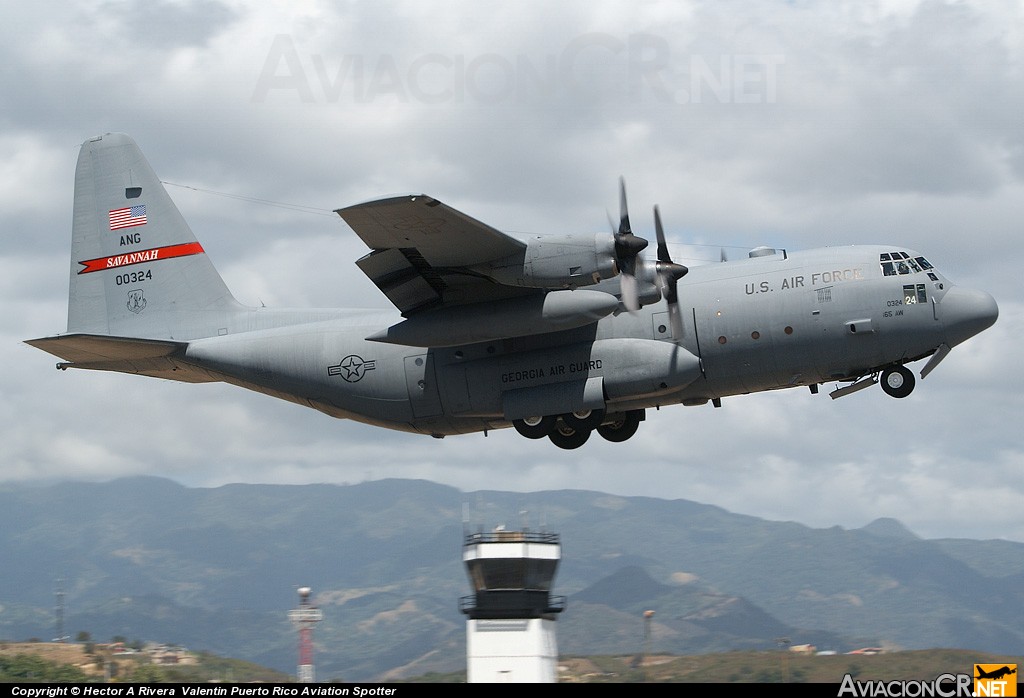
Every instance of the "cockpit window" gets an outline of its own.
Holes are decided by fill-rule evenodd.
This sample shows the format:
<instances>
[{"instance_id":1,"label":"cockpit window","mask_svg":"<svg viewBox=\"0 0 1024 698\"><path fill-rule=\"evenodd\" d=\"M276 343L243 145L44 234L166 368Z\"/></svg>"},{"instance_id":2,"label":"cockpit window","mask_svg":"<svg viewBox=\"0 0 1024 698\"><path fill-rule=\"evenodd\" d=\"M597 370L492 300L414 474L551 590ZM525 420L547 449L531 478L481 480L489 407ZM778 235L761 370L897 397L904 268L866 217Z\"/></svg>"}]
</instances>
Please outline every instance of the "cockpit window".
<instances>
[{"instance_id":1,"label":"cockpit window","mask_svg":"<svg viewBox=\"0 0 1024 698\"><path fill-rule=\"evenodd\" d=\"M908 253L900 251L879 254L880 265L884 276L905 275L914 274L933 269L933 267L923 256L915 257L911 257Z\"/></svg>"}]
</instances>

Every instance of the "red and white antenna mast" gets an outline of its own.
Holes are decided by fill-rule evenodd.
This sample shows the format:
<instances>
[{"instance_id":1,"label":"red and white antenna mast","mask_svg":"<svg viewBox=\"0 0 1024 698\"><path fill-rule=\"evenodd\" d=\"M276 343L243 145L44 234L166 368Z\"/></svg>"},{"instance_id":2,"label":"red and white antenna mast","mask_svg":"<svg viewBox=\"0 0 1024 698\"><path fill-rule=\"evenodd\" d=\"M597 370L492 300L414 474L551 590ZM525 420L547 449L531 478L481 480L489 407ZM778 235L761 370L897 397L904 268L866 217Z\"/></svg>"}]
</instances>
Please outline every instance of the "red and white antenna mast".
<instances>
[{"instance_id":1,"label":"red and white antenna mast","mask_svg":"<svg viewBox=\"0 0 1024 698\"><path fill-rule=\"evenodd\" d=\"M313 662L313 652L312 631L315 624L323 619L322 611L310 604L311 587L300 587L298 591L300 598L300 604L298 608L289 611L289 619L297 626L299 634L299 659L297 671L297 678L300 683L311 683L315 681L315 670Z\"/></svg>"}]
</instances>

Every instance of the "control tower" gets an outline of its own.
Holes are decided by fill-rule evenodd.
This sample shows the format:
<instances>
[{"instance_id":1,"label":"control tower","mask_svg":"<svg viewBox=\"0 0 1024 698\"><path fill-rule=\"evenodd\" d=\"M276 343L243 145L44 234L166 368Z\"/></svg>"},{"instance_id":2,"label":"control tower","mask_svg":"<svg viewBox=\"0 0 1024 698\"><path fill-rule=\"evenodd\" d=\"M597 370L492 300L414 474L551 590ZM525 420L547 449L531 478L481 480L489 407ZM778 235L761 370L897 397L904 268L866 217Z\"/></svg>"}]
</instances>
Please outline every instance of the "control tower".
<instances>
[{"instance_id":1,"label":"control tower","mask_svg":"<svg viewBox=\"0 0 1024 698\"><path fill-rule=\"evenodd\" d=\"M460 599L460 611L467 615L467 679L469 683L484 682L556 682L558 658L555 625L557 614L565 609L565 596L551 597L550 591L560 557L559 535L552 533L498 530L488 533L474 533L465 535L463 557L474 594Z\"/></svg>"}]
</instances>

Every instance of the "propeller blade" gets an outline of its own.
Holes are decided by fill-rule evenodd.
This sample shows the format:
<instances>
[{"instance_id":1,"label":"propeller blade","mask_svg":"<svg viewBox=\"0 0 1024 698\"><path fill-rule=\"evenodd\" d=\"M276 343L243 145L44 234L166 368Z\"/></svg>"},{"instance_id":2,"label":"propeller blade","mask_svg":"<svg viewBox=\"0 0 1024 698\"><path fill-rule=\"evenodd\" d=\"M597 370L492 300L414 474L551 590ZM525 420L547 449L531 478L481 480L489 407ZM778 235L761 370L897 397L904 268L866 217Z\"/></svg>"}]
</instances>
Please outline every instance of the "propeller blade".
<instances>
[{"instance_id":1,"label":"propeller blade","mask_svg":"<svg viewBox=\"0 0 1024 698\"><path fill-rule=\"evenodd\" d=\"M677 343L682 340L684 333L684 327L680 309L678 303L673 302L669 304L670 325L672 330L672 337Z\"/></svg>"},{"instance_id":2,"label":"propeller blade","mask_svg":"<svg viewBox=\"0 0 1024 698\"><path fill-rule=\"evenodd\" d=\"M624 179L620 176L620 219L618 229L614 234L616 255L622 260L634 259L649 245L647 240L633 234L630 226ZM629 268L629 264L625 264L624 267Z\"/></svg>"},{"instance_id":3,"label":"propeller blade","mask_svg":"<svg viewBox=\"0 0 1024 698\"><path fill-rule=\"evenodd\" d=\"M621 275L620 284L621 294L623 303L630 312L636 312L641 306L639 295L639 284L638 277L642 277L642 261L639 255L649 244L647 240L632 233L629 217L624 178L620 177L620 219L618 229L613 231L615 246L616 261Z\"/></svg>"},{"instance_id":4,"label":"propeller blade","mask_svg":"<svg viewBox=\"0 0 1024 698\"><path fill-rule=\"evenodd\" d=\"M657 247L657 257L659 261L671 261L670 255L668 250L663 228L660 215L659 207L655 204L654 211L655 226L658 246Z\"/></svg>"},{"instance_id":5,"label":"propeller blade","mask_svg":"<svg viewBox=\"0 0 1024 698\"><path fill-rule=\"evenodd\" d=\"M630 235L632 234L628 216L628 211L625 187L624 178L620 176L619 182L620 186L620 224L618 230L619 235Z\"/></svg>"},{"instance_id":6,"label":"propeller blade","mask_svg":"<svg viewBox=\"0 0 1024 698\"><path fill-rule=\"evenodd\" d=\"M626 308L631 312L637 312L640 308L638 281L634 274L623 271L620 275L620 288L622 301Z\"/></svg>"},{"instance_id":7,"label":"propeller blade","mask_svg":"<svg viewBox=\"0 0 1024 698\"><path fill-rule=\"evenodd\" d=\"M688 267L672 262L668 248L660 215L660 209L655 205L654 210L655 227L658 244L658 254L657 271L663 294L668 306L673 336L674 341L679 342L683 336L683 323L679 306L677 284L678 280L688 273Z\"/></svg>"},{"instance_id":8,"label":"propeller blade","mask_svg":"<svg viewBox=\"0 0 1024 698\"><path fill-rule=\"evenodd\" d=\"M661 220L659 208L655 205L654 210L655 226L658 243L658 254L657 273L664 278L663 282L666 292L666 299L670 302L676 302L676 281L688 273L688 267L673 262L668 249Z\"/></svg>"}]
</instances>

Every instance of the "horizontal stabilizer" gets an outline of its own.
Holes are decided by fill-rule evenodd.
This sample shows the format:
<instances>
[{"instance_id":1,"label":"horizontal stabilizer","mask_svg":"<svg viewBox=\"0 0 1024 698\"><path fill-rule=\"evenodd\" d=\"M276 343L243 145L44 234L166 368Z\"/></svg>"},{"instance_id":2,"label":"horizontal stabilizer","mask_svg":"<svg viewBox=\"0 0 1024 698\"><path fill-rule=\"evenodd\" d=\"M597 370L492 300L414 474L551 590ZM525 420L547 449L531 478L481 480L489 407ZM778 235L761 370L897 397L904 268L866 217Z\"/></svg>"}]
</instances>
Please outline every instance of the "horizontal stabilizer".
<instances>
[{"instance_id":1,"label":"horizontal stabilizer","mask_svg":"<svg viewBox=\"0 0 1024 698\"><path fill-rule=\"evenodd\" d=\"M25 342L60 358L67 362L58 364L59 369L75 368L111 371L144 375L188 382L210 382L218 380L203 370L187 364L180 360L188 343L165 340L154 340L86 334L68 334L58 336L29 340Z\"/></svg>"}]
</instances>

